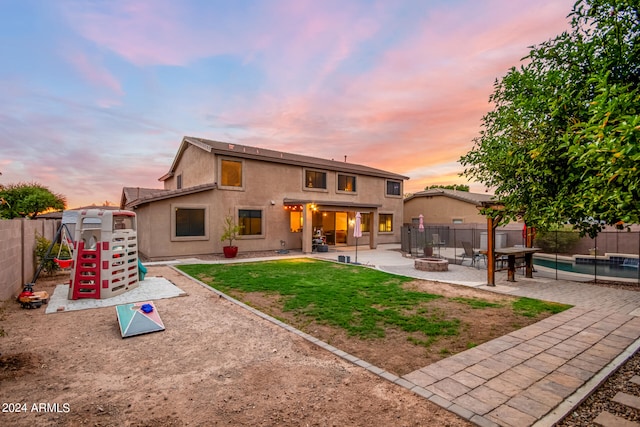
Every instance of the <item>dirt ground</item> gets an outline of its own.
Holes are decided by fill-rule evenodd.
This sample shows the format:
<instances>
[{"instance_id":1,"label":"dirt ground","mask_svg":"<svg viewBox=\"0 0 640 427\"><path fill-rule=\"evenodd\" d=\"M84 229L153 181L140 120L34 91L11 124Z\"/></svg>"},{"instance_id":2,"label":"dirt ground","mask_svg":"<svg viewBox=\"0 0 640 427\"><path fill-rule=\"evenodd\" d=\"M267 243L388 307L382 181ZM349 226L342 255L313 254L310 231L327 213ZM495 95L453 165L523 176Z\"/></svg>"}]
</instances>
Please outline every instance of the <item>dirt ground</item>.
<instances>
[{"instance_id":1,"label":"dirt ground","mask_svg":"<svg viewBox=\"0 0 640 427\"><path fill-rule=\"evenodd\" d=\"M423 334L408 333L396 328L386 328L384 338L362 339L348 335L345 330L318 323L308 317L282 311L283 301L279 296L259 293L230 293L230 295L325 342L399 376L407 374L430 364L538 321L549 315L548 313L535 318L516 315L509 304L517 297L493 293L464 286L421 280L415 280L405 285L407 289L441 295L445 297L427 302L429 312L442 315L445 320L459 319L461 326L458 335L438 338L436 342L427 347L412 343L409 338L425 341ZM501 306L478 309L451 300L450 298L479 298Z\"/></svg>"},{"instance_id":2,"label":"dirt ground","mask_svg":"<svg viewBox=\"0 0 640 427\"><path fill-rule=\"evenodd\" d=\"M188 294L184 297L156 300L155 304L166 327L165 331L122 339L114 307L46 314L43 308L27 310L14 301L4 301L0 312L0 425L9 426L362 426L388 425L399 426L470 426L468 422L413 393L357 367L229 302L168 267L150 267L147 276L164 276ZM45 290L52 294L56 284L65 282L65 275L52 280L40 278L35 290Z\"/></svg>"}]
</instances>

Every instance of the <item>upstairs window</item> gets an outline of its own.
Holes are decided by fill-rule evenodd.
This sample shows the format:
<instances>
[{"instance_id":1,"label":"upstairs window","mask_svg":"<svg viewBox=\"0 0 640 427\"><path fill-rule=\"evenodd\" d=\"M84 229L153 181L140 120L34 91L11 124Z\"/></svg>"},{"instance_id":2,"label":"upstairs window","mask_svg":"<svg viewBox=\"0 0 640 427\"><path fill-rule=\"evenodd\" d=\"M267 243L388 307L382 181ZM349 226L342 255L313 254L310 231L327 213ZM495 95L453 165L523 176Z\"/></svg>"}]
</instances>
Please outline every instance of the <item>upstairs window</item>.
<instances>
[{"instance_id":1,"label":"upstairs window","mask_svg":"<svg viewBox=\"0 0 640 427\"><path fill-rule=\"evenodd\" d=\"M387 180L386 187L386 195L396 196L400 196L402 195L401 190L402 192L402 182L400 181L391 180Z\"/></svg>"},{"instance_id":2,"label":"upstairs window","mask_svg":"<svg viewBox=\"0 0 640 427\"><path fill-rule=\"evenodd\" d=\"M338 174L338 191L347 192L356 192L356 177L351 175Z\"/></svg>"},{"instance_id":3,"label":"upstairs window","mask_svg":"<svg viewBox=\"0 0 640 427\"><path fill-rule=\"evenodd\" d=\"M176 179L177 185L177 189L182 189L183 184L182 183L182 174L178 174Z\"/></svg>"},{"instance_id":4,"label":"upstairs window","mask_svg":"<svg viewBox=\"0 0 640 427\"><path fill-rule=\"evenodd\" d=\"M305 170L305 188L312 189L327 189L326 183L327 179L326 178L326 172L310 170Z\"/></svg>"},{"instance_id":5,"label":"upstairs window","mask_svg":"<svg viewBox=\"0 0 640 427\"><path fill-rule=\"evenodd\" d=\"M241 188L243 185L242 168L243 164L242 161L225 159L222 159L220 163L220 185L224 187L234 187Z\"/></svg>"}]
</instances>

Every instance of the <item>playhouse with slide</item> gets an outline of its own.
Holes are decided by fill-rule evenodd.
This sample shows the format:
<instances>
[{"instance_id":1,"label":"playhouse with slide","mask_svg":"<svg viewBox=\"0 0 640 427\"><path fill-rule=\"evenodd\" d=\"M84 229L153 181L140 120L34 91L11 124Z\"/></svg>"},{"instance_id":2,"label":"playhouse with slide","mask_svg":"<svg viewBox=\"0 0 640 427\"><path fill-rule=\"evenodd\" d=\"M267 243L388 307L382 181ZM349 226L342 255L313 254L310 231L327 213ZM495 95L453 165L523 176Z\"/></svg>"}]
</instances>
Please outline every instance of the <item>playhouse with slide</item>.
<instances>
[{"instance_id":1,"label":"playhouse with slide","mask_svg":"<svg viewBox=\"0 0 640 427\"><path fill-rule=\"evenodd\" d=\"M84 298L104 299L119 295L137 287L146 270L139 262L136 227L136 214L130 211L118 210L85 209L79 212L76 221L74 230L73 251L68 299L73 300Z\"/></svg>"}]
</instances>

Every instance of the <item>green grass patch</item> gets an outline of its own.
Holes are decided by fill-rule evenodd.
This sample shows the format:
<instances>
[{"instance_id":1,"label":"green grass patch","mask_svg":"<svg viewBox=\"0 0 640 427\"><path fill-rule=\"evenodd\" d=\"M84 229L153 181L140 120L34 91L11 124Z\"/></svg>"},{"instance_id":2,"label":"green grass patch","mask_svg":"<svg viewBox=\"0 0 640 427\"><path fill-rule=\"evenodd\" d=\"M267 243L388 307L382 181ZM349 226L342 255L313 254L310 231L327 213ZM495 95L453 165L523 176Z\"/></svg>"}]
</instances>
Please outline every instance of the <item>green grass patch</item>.
<instances>
[{"instance_id":1,"label":"green grass patch","mask_svg":"<svg viewBox=\"0 0 640 427\"><path fill-rule=\"evenodd\" d=\"M430 346L438 337L459 335L463 326L460 320L448 314L445 310L432 306L428 303L443 296L404 289L402 285L415 279L359 266L305 258L293 259L229 264L200 264L177 266L184 272L217 289L241 299L244 293L258 292L280 296L283 302L282 311L293 313L303 323L308 324L313 321L344 329L351 335L366 338L384 337L386 328L393 327L413 335L407 339L417 345ZM529 317L535 317L544 312L557 313L567 309L568 305L552 303L521 297L511 307L516 314ZM477 309L506 307L502 304L491 302L478 298L450 298L455 303L464 304Z\"/></svg>"},{"instance_id":2,"label":"green grass patch","mask_svg":"<svg viewBox=\"0 0 640 427\"><path fill-rule=\"evenodd\" d=\"M573 306L564 304L544 301L523 297L522 297L512 303L512 307L515 313L528 317L535 317L542 313L547 312L554 314L556 314L566 310Z\"/></svg>"},{"instance_id":3,"label":"green grass patch","mask_svg":"<svg viewBox=\"0 0 640 427\"><path fill-rule=\"evenodd\" d=\"M422 292L409 291L402 288L403 284L414 279L386 273L373 269L312 259L289 259L284 260L229 264L203 264L178 266L182 271L226 293L231 291L276 293L284 297L283 310L307 315L318 321L345 329L349 334L364 337L383 337L385 327L396 327L407 332L421 332L428 336L456 335L460 323L458 319L446 319L445 314L426 310L422 305L441 296Z\"/></svg>"},{"instance_id":4,"label":"green grass patch","mask_svg":"<svg viewBox=\"0 0 640 427\"><path fill-rule=\"evenodd\" d=\"M454 297L455 298L450 298L451 300L468 305L472 308L476 309L491 308L499 308L503 306L502 304L492 302L478 298L474 298Z\"/></svg>"}]
</instances>

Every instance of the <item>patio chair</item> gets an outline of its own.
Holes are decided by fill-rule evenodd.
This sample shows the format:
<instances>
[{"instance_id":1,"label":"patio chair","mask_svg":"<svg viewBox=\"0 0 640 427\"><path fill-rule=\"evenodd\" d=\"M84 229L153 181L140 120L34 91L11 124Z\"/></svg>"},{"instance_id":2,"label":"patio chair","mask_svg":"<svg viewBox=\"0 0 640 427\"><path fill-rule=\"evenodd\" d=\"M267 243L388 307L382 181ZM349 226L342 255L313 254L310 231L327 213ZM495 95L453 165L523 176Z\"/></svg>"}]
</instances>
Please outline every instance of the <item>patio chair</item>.
<instances>
[{"instance_id":1,"label":"patio chair","mask_svg":"<svg viewBox=\"0 0 640 427\"><path fill-rule=\"evenodd\" d=\"M434 246L444 246L445 244L446 243L442 240L440 240L439 234L433 234L432 236L433 240L432 242Z\"/></svg>"},{"instance_id":2,"label":"patio chair","mask_svg":"<svg viewBox=\"0 0 640 427\"><path fill-rule=\"evenodd\" d=\"M442 240L440 240L439 234L432 234L432 245L437 248L438 252L438 257L440 257L440 248L444 246L445 246L445 242Z\"/></svg>"},{"instance_id":3,"label":"patio chair","mask_svg":"<svg viewBox=\"0 0 640 427\"><path fill-rule=\"evenodd\" d=\"M480 254L479 250L474 250L470 242L461 242L464 249L462 256L461 264L464 262L465 258L471 259L471 266L475 266L479 268L479 259L484 257L484 255ZM485 262L486 264L486 257Z\"/></svg>"}]
</instances>

